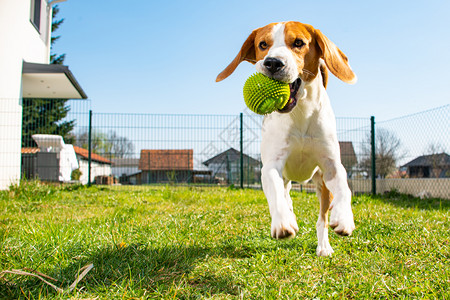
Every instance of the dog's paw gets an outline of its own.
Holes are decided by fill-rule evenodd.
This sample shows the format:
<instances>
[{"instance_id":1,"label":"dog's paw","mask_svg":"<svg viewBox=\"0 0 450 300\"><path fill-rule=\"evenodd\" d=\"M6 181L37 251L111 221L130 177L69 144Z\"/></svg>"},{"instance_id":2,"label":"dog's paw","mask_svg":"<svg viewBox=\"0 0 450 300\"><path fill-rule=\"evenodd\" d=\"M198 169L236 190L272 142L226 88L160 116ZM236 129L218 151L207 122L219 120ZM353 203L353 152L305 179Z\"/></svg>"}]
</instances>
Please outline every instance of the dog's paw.
<instances>
[{"instance_id":1,"label":"dog's paw","mask_svg":"<svg viewBox=\"0 0 450 300\"><path fill-rule=\"evenodd\" d=\"M335 232L340 235L347 236L351 235L355 227L353 215L350 204L342 203L337 203L336 205L332 205L331 210L329 226L334 229Z\"/></svg>"},{"instance_id":2,"label":"dog's paw","mask_svg":"<svg viewBox=\"0 0 450 300\"><path fill-rule=\"evenodd\" d=\"M272 218L271 233L272 238L279 239L289 239L294 238L299 229L297 224L295 215L291 212L288 213L287 216L277 217Z\"/></svg>"},{"instance_id":3,"label":"dog's paw","mask_svg":"<svg viewBox=\"0 0 450 300\"><path fill-rule=\"evenodd\" d=\"M328 242L326 245L318 245L316 249L316 252L317 256L322 257L324 257L331 256L334 252L332 248Z\"/></svg>"}]
</instances>

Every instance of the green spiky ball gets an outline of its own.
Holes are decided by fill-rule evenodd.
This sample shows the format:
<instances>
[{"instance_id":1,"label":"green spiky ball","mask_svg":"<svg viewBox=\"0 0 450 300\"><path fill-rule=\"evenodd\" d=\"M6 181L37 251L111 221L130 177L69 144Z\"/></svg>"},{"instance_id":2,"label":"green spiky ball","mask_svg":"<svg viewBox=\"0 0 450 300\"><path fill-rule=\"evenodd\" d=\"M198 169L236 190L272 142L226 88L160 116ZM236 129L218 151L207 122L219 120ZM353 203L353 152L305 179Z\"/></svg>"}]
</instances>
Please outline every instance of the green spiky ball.
<instances>
[{"instance_id":1,"label":"green spiky ball","mask_svg":"<svg viewBox=\"0 0 450 300\"><path fill-rule=\"evenodd\" d=\"M288 102L290 95L290 89L289 84L268 77L260 73L255 73L246 80L243 90L244 99L247 106L254 112L262 115L270 113L278 109L282 109Z\"/></svg>"}]
</instances>

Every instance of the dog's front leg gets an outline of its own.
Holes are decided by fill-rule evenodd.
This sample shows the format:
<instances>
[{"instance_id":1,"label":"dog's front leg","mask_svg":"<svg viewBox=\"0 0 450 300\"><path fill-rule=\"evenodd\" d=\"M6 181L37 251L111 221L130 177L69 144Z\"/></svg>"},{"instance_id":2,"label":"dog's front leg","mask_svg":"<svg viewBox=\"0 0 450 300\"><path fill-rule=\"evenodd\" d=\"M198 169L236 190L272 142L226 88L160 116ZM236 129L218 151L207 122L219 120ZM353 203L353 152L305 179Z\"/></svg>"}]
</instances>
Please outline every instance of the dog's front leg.
<instances>
[{"instance_id":1,"label":"dog's front leg","mask_svg":"<svg viewBox=\"0 0 450 300\"><path fill-rule=\"evenodd\" d=\"M284 181L283 176L283 169L289 154L289 140L288 136L290 131L291 122L288 116L283 114L274 113L269 115L265 116L262 128L261 155L263 166L261 173L261 179L264 192L267 199L272 220L271 225L271 236L278 239L287 238L293 238L298 231L298 227L295 215L292 208L292 203L288 193L290 188L289 181Z\"/></svg>"},{"instance_id":2,"label":"dog's front leg","mask_svg":"<svg viewBox=\"0 0 450 300\"><path fill-rule=\"evenodd\" d=\"M288 187L288 182L285 188L285 183L282 177L282 166L284 166L284 160L274 162L268 162L263 165L262 171L262 181L263 189L267 199L272 219L271 230L271 236L278 239L289 238L293 238L298 231L298 227L295 215L292 210L292 204L286 196L286 190Z\"/></svg>"}]
</instances>

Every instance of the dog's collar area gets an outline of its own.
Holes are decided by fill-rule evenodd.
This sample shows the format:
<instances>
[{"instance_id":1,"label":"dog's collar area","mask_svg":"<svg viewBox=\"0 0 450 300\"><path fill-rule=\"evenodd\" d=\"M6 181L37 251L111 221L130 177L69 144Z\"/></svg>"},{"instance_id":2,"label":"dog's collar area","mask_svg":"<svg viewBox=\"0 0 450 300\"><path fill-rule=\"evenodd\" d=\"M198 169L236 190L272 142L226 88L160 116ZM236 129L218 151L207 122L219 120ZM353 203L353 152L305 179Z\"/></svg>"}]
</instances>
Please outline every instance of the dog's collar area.
<instances>
[{"instance_id":1,"label":"dog's collar area","mask_svg":"<svg viewBox=\"0 0 450 300\"><path fill-rule=\"evenodd\" d=\"M296 105L297 104L297 100L296 96L298 92L302 82L300 78L297 78L295 81L289 84L290 88L290 95L289 99L287 103L283 108L278 110L278 112L283 113L287 113L291 111Z\"/></svg>"}]
</instances>

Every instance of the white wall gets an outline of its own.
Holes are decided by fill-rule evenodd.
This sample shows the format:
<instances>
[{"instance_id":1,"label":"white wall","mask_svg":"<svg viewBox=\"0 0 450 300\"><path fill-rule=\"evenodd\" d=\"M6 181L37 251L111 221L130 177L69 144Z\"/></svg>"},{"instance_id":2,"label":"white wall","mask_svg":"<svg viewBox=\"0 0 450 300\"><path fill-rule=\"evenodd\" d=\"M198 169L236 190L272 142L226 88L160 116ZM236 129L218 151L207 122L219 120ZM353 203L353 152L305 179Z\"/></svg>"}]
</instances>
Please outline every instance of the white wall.
<instances>
[{"instance_id":1,"label":"white wall","mask_svg":"<svg viewBox=\"0 0 450 300\"><path fill-rule=\"evenodd\" d=\"M93 161L91 161L91 183L94 183L94 180L96 176L109 176L112 174L111 165L107 164L101 164L97 162ZM84 159L78 159L80 170L83 173L80 177L80 181L83 185L88 183L88 161Z\"/></svg>"},{"instance_id":2,"label":"white wall","mask_svg":"<svg viewBox=\"0 0 450 300\"><path fill-rule=\"evenodd\" d=\"M395 179L391 178L389 179L377 179L376 184L377 194L383 194L390 191L395 190L401 193L416 196L436 197L437 198L450 199L450 178L401 178ZM365 193L370 194L372 191L372 183L371 179L350 179L348 181L350 188L354 194L361 193ZM296 183L292 187L297 190L303 190L309 192L315 192L315 186L311 183L301 185Z\"/></svg>"},{"instance_id":3,"label":"white wall","mask_svg":"<svg viewBox=\"0 0 450 300\"><path fill-rule=\"evenodd\" d=\"M382 194L396 189L398 192L415 196L426 195L439 198L450 199L450 178L407 178L403 179L376 179L376 186L377 194ZM370 179L353 179L348 181L353 192L371 193L372 189L372 183Z\"/></svg>"},{"instance_id":4,"label":"white wall","mask_svg":"<svg viewBox=\"0 0 450 300\"><path fill-rule=\"evenodd\" d=\"M6 189L11 183L15 183L20 179L21 141L21 124L22 116L21 95L22 65L23 61L38 63L49 63L50 48L51 8L47 4L47 0L41 0L41 28L39 33L30 21L31 0L0 0L0 123L0 189Z\"/></svg>"},{"instance_id":5,"label":"white wall","mask_svg":"<svg viewBox=\"0 0 450 300\"><path fill-rule=\"evenodd\" d=\"M0 190L8 188L12 183L17 183L20 176L21 142L21 130L22 110L19 104L19 99L0 99Z\"/></svg>"}]
</instances>

